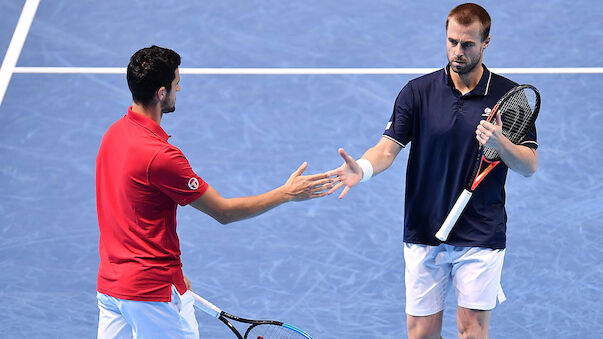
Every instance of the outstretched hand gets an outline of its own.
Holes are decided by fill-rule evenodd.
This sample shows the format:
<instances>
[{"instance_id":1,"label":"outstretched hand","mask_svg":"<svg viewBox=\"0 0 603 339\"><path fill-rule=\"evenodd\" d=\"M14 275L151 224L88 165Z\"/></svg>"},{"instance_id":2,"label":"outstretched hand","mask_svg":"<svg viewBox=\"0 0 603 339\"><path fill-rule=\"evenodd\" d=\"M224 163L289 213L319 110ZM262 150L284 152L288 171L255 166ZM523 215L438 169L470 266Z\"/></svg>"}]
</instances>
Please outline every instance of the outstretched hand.
<instances>
[{"instance_id":1,"label":"outstretched hand","mask_svg":"<svg viewBox=\"0 0 603 339\"><path fill-rule=\"evenodd\" d=\"M362 179L363 173L362 169L351 156L348 155L342 147L338 151L339 155L344 159L344 163L338 168L328 172L328 177L334 177L336 183L328 192L329 195L333 193L339 189L343 186L345 186L342 191L338 198L340 199L344 198L348 191Z\"/></svg>"},{"instance_id":2,"label":"outstretched hand","mask_svg":"<svg viewBox=\"0 0 603 339\"><path fill-rule=\"evenodd\" d=\"M301 201L325 196L328 192L328 190L332 188L334 179L332 179L328 173L322 173L311 175L302 175L308 165L305 161L295 172L293 172L287 181L283 186L283 188L290 200L297 201Z\"/></svg>"}]
</instances>

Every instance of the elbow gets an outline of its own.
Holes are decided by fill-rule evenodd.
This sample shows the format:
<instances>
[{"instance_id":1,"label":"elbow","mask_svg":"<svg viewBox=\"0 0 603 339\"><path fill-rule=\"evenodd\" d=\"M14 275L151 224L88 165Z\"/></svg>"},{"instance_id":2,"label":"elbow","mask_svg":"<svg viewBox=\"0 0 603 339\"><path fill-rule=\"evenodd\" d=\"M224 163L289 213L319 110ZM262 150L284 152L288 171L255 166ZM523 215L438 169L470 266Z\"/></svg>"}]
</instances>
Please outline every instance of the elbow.
<instances>
[{"instance_id":1,"label":"elbow","mask_svg":"<svg viewBox=\"0 0 603 339\"><path fill-rule=\"evenodd\" d=\"M221 213L221 214L213 216L215 220L219 222L222 225L226 225L231 223L235 220L229 214L225 213Z\"/></svg>"},{"instance_id":2,"label":"elbow","mask_svg":"<svg viewBox=\"0 0 603 339\"><path fill-rule=\"evenodd\" d=\"M525 173L522 174L526 177L530 177L536 172L538 165L538 160L537 155L535 150L531 150L533 156L531 158L527 164L528 165L525 172Z\"/></svg>"},{"instance_id":3,"label":"elbow","mask_svg":"<svg viewBox=\"0 0 603 339\"><path fill-rule=\"evenodd\" d=\"M530 177L536 172L537 168L537 164L533 164L532 166L528 167L524 173L522 173L524 177Z\"/></svg>"}]
</instances>

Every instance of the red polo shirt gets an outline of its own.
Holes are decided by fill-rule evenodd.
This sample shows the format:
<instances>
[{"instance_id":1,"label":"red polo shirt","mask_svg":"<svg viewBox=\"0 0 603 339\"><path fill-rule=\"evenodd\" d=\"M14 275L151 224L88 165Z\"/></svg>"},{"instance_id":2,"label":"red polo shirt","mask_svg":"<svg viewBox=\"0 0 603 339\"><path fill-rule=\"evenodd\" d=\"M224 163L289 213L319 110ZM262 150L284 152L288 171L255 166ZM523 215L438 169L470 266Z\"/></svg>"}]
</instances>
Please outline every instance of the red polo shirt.
<instances>
[{"instance_id":1,"label":"red polo shirt","mask_svg":"<svg viewBox=\"0 0 603 339\"><path fill-rule=\"evenodd\" d=\"M170 301L172 283L182 295L186 290L181 267L179 241L176 231L176 212L178 204L184 206L198 199L207 189L208 185L194 173L188 161L179 149L168 143L168 136L158 123L147 117L132 111L130 106L127 115L113 124L103 137L96 161L96 188L97 210L100 233L99 249L100 259L97 286L99 292L121 299L148 301Z\"/></svg>"}]
</instances>

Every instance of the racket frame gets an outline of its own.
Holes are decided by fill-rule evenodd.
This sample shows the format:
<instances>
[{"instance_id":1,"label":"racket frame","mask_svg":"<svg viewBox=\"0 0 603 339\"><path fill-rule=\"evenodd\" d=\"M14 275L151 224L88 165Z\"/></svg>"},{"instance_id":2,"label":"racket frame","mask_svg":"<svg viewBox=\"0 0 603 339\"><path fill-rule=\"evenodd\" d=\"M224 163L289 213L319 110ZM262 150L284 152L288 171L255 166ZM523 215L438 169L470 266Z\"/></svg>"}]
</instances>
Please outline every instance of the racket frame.
<instances>
[{"instance_id":1,"label":"racket frame","mask_svg":"<svg viewBox=\"0 0 603 339\"><path fill-rule=\"evenodd\" d=\"M195 301L193 305L211 316L217 318L222 322L236 335L238 339L246 339L251 330L255 327L262 325L272 325L284 327L298 333L308 339L312 339L309 335L302 330L292 325L278 321L270 320L257 320L244 318L225 312L207 300L192 291L189 290ZM228 321L228 319L252 325L246 329L244 336L239 332L233 324Z\"/></svg>"}]
</instances>

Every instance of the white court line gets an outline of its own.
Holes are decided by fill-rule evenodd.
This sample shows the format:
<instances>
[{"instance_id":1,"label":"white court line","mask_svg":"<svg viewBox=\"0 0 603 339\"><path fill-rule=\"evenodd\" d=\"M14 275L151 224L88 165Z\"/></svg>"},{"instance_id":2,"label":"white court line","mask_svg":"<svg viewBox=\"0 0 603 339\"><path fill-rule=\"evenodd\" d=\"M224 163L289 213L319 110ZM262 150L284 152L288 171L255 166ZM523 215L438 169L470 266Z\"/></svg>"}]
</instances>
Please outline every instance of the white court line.
<instances>
[{"instance_id":1,"label":"white court line","mask_svg":"<svg viewBox=\"0 0 603 339\"><path fill-rule=\"evenodd\" d=\"M18 22L14 32L0 69L0 105L1 105L6 91L15 68L23 46L36 13L40 0L26 0Z\"/></svg>"},{"instance_id":2,"label":"white court line","mask_svg":"<svg viewBox=\"0 0 603 339\"><path fill-rule=\"evenodd\" d=\"M441 68L180 68L180 74L219 75L336 75L340 74L344 75L381 74L426 74L437 70ZM126 67L14 67L14 73L41 74L126 74ZM491 68L490 70L496 73L505 74L603 74L603 67L566 67L564 68Z\"/></svg>"}]
</instances>

